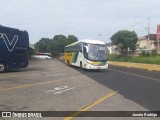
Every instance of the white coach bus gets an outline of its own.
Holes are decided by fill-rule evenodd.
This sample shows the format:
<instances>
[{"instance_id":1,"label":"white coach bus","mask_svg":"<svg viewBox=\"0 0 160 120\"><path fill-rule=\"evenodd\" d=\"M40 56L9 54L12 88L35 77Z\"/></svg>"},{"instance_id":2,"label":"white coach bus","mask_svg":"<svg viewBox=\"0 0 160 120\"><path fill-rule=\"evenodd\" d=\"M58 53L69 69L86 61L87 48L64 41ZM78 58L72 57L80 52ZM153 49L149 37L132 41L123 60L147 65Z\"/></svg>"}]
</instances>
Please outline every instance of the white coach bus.
<instances>
[{"instance_id":1,"label":"white coach bus","mask_svg":"<svg viewBox=\"0 0 160 120\"><path fill-rule=\"evenodd\" d=\"M98 40L96 40L84 39L71 44L65 47L65 55L64 53L65 62L68 66L73 65L73 66L77 66L81 68L81 70L86 69L108 69L108 54L106 44L105 42Z\"/></svg>"}]
</instances>

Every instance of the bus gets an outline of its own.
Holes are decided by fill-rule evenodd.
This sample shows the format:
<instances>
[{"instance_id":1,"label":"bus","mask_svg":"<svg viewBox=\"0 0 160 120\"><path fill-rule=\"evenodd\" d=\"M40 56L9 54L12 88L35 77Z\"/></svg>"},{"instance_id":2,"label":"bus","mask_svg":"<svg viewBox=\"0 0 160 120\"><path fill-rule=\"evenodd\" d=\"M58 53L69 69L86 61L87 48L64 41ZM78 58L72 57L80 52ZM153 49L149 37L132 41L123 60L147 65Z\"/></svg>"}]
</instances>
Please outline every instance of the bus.
<instances>
[{"instance_id":1,"label":"bus","mask_svg":"<svg viewBox=\"0 0 160 120\"><path fill-rule=\"evenodd\" d=\"M0 26L0 73L3 72L4 72L8 69L15 69L24 68L28 66L28 61L29 55L28 57L29 43L29 39L28 32L26 31L21 30L13 28L2 26Z\"/></svg>"},{"instance_id":2,"label":"bus","mask_svg":"<svg viewBox=\"0 0 160 120\"><path fill-rule=\"evenodd\" d=\"M34 53L36 54L32 56L32 58L39 59L52 59L52 54L50 53L45 53L37 52L39 53Z\"/></svg>"},{"instance_id":3,"label":"bus","mask_svg":"<svg viewBox=\"0 0 160 120\"><path fill-rule=\"evenodd\" d=\"M78 41L66 46L64 55L65 63L69 66L71 65L80 67L81 70L86 69L93 69L97 70L104 69L108 69L108 53L106 45L106 43L100 40L95 40L86 39Z\"/></svg>"}]
</instances>

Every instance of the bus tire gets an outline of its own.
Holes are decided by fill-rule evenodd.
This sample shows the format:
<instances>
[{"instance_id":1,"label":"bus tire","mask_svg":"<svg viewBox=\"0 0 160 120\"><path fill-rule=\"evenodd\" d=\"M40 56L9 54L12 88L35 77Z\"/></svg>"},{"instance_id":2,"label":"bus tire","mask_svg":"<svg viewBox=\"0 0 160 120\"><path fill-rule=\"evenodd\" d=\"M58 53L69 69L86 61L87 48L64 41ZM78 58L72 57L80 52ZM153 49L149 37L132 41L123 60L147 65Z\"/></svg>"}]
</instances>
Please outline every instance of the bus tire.
<instances>
[{"instance_id":1,"label":"bus tire","mask_svg":"<svg viewBox=\"0 0 160 120\"><path fill-rule=\"evenodd\" d=\"M0 73L1 73L5 72L7 68L5 64L4 63L0 63Z\"/></svg>"},{"instance_id":2,"label":"bus tire","mask_svg":"<svg viewBox=\"0 0 160 120\"><path fill-rule=\"evenodd\" d=\"M67 66L70 66L70 63L68 59L67 62Z\"/></svg>"},{"instance_id":3,"label":"bus tire","mask_svg":"<svg viewBox=\"0 0 160 120\"><path fill-rule=\"evenodd\" d=\"M95 71L99 72L102 70L98 69Z\"/></svg>"},{"instance_id":4,"label":"bus tire","mask_svg":"<svg viewBox=\"0 0 160 120\"><path fill-rule=\"evenodd\" d=\"M83 70L83 66L81 61L80 63L80 68L82 72Z\"/></svg>"}]
</instances>

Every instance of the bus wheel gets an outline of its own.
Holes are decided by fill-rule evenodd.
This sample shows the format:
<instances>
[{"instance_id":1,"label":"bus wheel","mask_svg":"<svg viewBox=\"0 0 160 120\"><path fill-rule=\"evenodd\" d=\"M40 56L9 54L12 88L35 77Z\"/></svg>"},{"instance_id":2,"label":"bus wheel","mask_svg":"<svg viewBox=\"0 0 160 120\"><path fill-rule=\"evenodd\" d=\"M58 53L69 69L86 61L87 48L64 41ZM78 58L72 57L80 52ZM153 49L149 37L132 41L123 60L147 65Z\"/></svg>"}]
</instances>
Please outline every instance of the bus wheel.
<instances>
[{"instance_id":1,"label":"bus wheel","mask_svg":"<svg viewBox=\"0 0 160 120\"><path fill-rule=\"evenodd\" d=\"M6 68L6 65L4 63L0 63L0 73L5 72Z\"/></svg>"},{"instance_id":2,"label":"bus wheel","mask_svg":"<svg viewBox=\"0 0 160 120\"><path fill-rule=\"evenodd\" d=\"M99 72L102 70L98 69L95 71Z\"/></svg>"},{"instance_id":3,"label":"bus wheel","mask_svg":"<svg viewBox=\"0 0 160 120\"><path fill-rule=\"evenodd\" d=\"M70 66L70 63L68 59L67 61L67 65Z\"/></svg>"},{"instance_id":4,"label":"bus wheel","mask_svg":"<svg viewBox=\"0 0 160 120\"><path fill-rule=\"evenodd\" d=\"M80 61L80 69L83 71L82 61L81 63Z\"/></svg>"}]
</instances>

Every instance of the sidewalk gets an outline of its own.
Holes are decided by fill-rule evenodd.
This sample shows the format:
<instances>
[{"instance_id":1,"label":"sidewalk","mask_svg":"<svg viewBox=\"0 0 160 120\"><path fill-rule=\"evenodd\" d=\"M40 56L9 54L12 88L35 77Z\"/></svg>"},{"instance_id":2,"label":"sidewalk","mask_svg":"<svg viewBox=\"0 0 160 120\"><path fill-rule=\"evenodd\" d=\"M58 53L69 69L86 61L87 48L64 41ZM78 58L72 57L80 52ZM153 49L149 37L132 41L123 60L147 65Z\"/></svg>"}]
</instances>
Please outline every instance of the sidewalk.
<instances>
[{"instance_id":1,"label":"sidewalk","mask_svg":"<svg viewBox=\"0 0 160 120\"><path fill-rule=\"evenodd\" d=\"M146 69L150 71L160 71L160 65L149 64L137 63L123 62L121 62L109 61L110 66L111 65L118 66L129 67L142 69Z\"/></svg>"}]
</instances>

